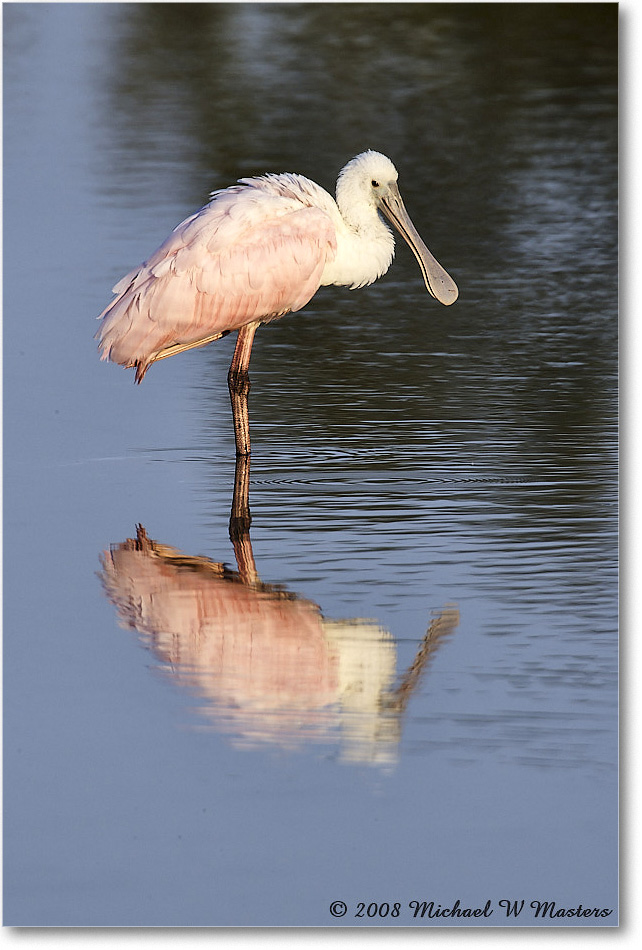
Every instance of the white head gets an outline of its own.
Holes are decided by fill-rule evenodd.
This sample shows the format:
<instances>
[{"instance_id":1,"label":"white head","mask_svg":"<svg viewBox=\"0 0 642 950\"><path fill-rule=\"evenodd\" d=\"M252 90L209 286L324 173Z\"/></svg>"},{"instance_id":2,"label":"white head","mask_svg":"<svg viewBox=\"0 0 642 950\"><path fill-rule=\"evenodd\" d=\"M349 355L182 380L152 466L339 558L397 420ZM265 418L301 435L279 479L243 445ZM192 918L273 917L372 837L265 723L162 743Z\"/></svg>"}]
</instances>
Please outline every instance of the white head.
<instances>
[{"instance_id":1,"label":"white head","mask_svg":"<svg viewBox=\"0 0 642 950\"><path fill-rule=\"evenodd\" d=\"M398 173L392 162L383 154L372 150L368 150L358 155L349 162L345 166L340 172L336 187L337 203L344 214L344 207L349 213L349 209L364 203L378 210L380 197L387 185L398 182Z\"/></svg>"},{"instance_id":2,"label":"white head","mask_svg":"<svg viewBox=\"0 0 642 950\"><path fill-rule=\"evenodd\" d=\"M356 156L340 172L336 187L337 205L346 223L357 229L372 226L373 218L381 212L406 240L418 260L428 292L445 305L452 304L458 297L457 285L431 254L416 230L405 208L397 185L398 173L392 162L384 154L369 150Z\"/></svg>"}]
</instances>

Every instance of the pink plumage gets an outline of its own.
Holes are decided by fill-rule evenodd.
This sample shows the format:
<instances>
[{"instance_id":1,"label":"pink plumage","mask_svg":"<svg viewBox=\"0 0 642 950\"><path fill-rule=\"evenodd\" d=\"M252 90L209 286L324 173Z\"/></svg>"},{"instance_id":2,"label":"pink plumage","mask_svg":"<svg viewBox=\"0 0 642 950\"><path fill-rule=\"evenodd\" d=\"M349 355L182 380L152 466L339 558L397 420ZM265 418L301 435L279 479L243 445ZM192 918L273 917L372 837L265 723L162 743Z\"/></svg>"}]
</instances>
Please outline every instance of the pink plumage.
<instances>
[{"instance_id":1,"label":"pink plumage","mask_svg":"<svg viewBox=\"0 0 642 950\"><path fill-rule=\"evenodd\" d=\"M264 322L302 308L318 290L326 263L334 259L337 245L333 224L328 214L316 206L302 204L301 198L283 187L281 195L264 190L269 181L258 179L214 194L209 204L177 226L167 240L138 268L130 273L113 288L118 297L101 313L102 324L97 335L103 358L138 369L137 381L141 380L149 365L169 348L185 348L207 342L256 320Z\"/></svg>"},{"instance_id":2,"label":"pink plumage","mask_svg":"<svg viewBox=\"0 0 642 950\"><path fill-rule=\"evenodd\" d=\"M260 324L301 309L322 285L336 284L355 289L371 283L387 271L394 256L394 237L381 216L385 216L407 241L418 260L428 293L447 306L457 300L458 288L422 241L406 211L397 186L397 171L389 158L369 150L352 159L339 174L336 202L324 189L309 179L288 173L241 179L238 185L213 193L210 203L182 222L148 259L114 286L116 297L100 315L102 322L97 335L102 358L136 369L135 381L140 383L152 362L210 342L234 330L239 334L228 378L234 415L237 455L249 455L249 427L247 416L248 368L255 331Z\"/></svg>"}]
</instances>

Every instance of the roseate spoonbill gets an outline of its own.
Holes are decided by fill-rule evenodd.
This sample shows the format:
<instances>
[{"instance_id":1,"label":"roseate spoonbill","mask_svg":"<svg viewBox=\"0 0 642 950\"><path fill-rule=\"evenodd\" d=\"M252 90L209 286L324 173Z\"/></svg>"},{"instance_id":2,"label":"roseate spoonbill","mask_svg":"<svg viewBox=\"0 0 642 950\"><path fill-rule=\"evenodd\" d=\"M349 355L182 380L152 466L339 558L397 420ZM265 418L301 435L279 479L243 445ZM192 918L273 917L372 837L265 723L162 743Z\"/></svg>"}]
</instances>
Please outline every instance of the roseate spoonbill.
<instances>
[{"instance_id":1,"label":"roseate spoonbill","mask_svg":"<svg viewBox=\"0 0 642 950\"><path fill-rule=\"evenodd\" d=\"M248 366L257 326L303 308L321 286L335 284L355 289L372 283L389 269L394 255L394 237L379 214L383 214L408 242L419 263L428 292L444 305L451 305L459 296L456 284L427 249L411 221L397 187L398 171L387 157L370 149L352 159L341 171L336 185L336 202L323 188L305 177L288 173L240 179L238 184L213 193L208 204L179 224L158 250L114 286L117 296L102 313L97 335L102 358L136 369L135 382L140 383L152 362L206 344L235 330L239 333L228 377L234 420L237 456L250 454L247 396L249 391Z\"/></svg>"}]
</instances>

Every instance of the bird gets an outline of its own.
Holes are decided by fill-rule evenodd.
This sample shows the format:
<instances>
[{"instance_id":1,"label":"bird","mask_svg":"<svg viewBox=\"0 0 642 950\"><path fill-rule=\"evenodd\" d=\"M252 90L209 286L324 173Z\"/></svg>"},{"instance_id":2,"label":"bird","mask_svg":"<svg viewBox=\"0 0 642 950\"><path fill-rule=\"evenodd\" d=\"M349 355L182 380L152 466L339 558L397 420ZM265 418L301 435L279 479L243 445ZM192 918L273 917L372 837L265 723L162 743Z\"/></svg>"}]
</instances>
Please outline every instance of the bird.
<instances>
[{"instance_id":1,"label":"bird","mask_svg":"<svg viewBox=\"0 0 642 950\"><path fill-rule=\"evenodd\" d=\"M391 160L380 152L368 150L351 159L340 172L336 186L336 201L325 189L302 175L287 173L240 178L236 184L213 192L208 203L179 224L151 256L120 280L112 289L116 296L98 317L101 322L96 334L101 358L135 370L135 383L140 383L153 362L214 341L238 330L236 345L228 376L233 415L237 456L250 455L248 403L249 364L256 328L304 307L322 285L341 285L353 290L369 285L388 271L394 256L395 240L387 221L404 237L417 258L428 293L443 305L452 305L459 295L456 283L427 249L406 211L398 186L398 172Z\"/></svg>"}]
</instances>

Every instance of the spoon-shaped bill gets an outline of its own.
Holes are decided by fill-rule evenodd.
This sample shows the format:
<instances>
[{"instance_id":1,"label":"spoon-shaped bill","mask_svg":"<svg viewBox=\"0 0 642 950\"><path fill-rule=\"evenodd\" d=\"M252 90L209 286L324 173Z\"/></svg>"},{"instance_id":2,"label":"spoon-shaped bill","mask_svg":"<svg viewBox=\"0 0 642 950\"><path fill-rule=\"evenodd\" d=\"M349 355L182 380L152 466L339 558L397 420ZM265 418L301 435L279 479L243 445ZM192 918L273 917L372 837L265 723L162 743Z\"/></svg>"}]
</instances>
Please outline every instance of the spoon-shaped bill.
<instances>
[{"instance_id":1,"label":"spoon-shaped bill","mask_svg":"<svg viewBox=\"0 0 642 950\"><path fill-rule=\"evenodd\" d=\"M396 183L391 182L385 194L380 197L380 209L408 243L418 261L429 293L444 305L450 305L456 301L458 296L458 288L454 281L429 251L414 226L406 210Z\"/></svg>"}]
</instances>

